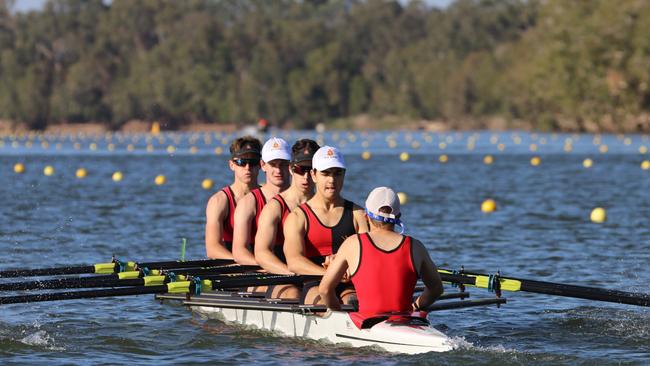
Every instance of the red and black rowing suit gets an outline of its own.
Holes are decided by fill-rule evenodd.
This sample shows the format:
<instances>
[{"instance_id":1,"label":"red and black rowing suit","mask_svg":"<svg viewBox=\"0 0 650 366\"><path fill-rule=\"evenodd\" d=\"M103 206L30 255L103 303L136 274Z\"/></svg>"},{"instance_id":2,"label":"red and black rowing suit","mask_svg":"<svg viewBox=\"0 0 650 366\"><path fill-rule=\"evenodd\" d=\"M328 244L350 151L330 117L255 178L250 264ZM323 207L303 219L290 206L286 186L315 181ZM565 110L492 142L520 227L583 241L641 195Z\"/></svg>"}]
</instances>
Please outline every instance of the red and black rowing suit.
<instances>
[{"instance_id":1,"label":"red and black rowing suit","mask_svg":"<svg viewBox=\"0 0 650 366\"><path fill-rule=\"evenodd\" d=\"M283 247L284 241L283 228L286 218L290 212L289 208L286 202L282 196L278 194L273 199L277 201L280 205L281 209L281 222L277 224L276 231L276 235L273 244L273 252L282 262L286 263L286 258L284 254Z\"/></svg>"},{"instance_id":2,"label":"red and black rowing suit","mask_svg":"<svg viewBox=\"0 0 650 366\"><path fill-rule=\"evenodd\" d=\"M229 251L232 251L233 232L234 224L234 213L237 205L234 193L229 185L221 189L226 194L228 202L228 212L222 223L223 230L222 231L222 240ZM265 197L259 187L252 190L251 192L254 196L256 204L256 212L255 219L251 227L251 242L254 242L254 238L256 233L258 220L262 209L266 203Z\"/></svg>"},{"instance_id":3,"label":"red and black rowing suit","mask_svg":"<svg viewBox=\"0 0 650 366\"><path fill-rule=\"evenodd\" d=\"M305 256L315 263L320 265L324 262L325 257L336 253L343 242L348 237L357 233L354 226L353 211L354 203L345 199L343 213L339 221L336 225L330 227L323 224L311 208L306 202L298 206L305 214L307 225L305 236Z\"/></svg>"},{"instance_id":4,"label":"red and black rowing suit","mask_svg":"<svg viewBox=\"0 0 650 366\"><path fill-rule=\"evenodd\" d=\"M235 195L230 186L227 186L221 189L225 194L227 198L228 204L228 211L222 222L222 240L228 250L232 251L233 232L234 222L234 213L236 206Z\"/></svg>"},{"instance_id":5,"label":"red and black rowing suit","mask_svg":"<svg viewBox=\"0 0 650 366\"><path fill-rule=\"evenodd\" d=\"M252 224L249 239L250 237L250 246L253 252L254 247L254 243L255 237L257 230L257 226L261 212L266 204L266 199L260 187L250 190L254 197L255 201L256 210L254 222Z\"/></svg>"},{"instance_id":6,"label":"red and black rowing suit","mask_svg":"<svg viewBox=\"0 0 650 366\"><path fill-rule=\"evenodd\" d=\"M418 275L413 262L412 251L412 238L408 236L403 236L402 241L394 250L386 251L377 247L367 232L358 235L360 244L359 261L359 266L351 276L351 280L356 290L359 307L358 313L349 315L357 326L361 327L363 320L383 314L401 312L410 313L412 309L412 302L414 290L417 281Z\"/></svg>"}]
</instances>

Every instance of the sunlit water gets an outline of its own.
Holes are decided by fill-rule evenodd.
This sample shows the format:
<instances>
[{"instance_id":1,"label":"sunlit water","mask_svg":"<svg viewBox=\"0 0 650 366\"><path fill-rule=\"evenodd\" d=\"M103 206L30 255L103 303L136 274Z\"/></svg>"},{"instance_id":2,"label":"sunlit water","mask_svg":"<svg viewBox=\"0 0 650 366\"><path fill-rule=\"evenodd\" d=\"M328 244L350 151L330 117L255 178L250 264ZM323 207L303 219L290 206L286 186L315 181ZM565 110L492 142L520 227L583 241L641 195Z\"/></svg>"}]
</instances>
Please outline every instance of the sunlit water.
<instances>
[{"instance_id":1,"label":"sunlit water","mask_svg":"<svg viewBox=\"0 0 650 366\"><path fill-rule=\"evenodd\" d=\"M409 233L424 241L438 266L466 269L536 279L646 292L650 269L650 171L639 166L649 156L638 151L649 144L646 136L540 135L507 132L498 134L356 133L341 132L322 136L327 143L342 147L349 165L344 195L360 204L373 186L388 185L407 194L409 201L402 211ZM506 293L508 305L430 313L431 323L454 338L460 348L450 353L410 356L386 354L375 350L340 347L314 341L282 338L200 318L181 306L157 303L151 296L51 302L2 306L0 325L0 354L3 364L45 363L52 364L223 364L240 363L283 364L298 362L309 364L549 364L644 364L650 362L650 313L644 308L524 293ZM212 177L217 189L232 180L224 155L215 155L215 147L227 151L227 135L177 134L155 138L120 136L50 138L46 147L36 138L0 138L0 224L1 268L38 267L105 262L114 254L121 259L140 260L179 259L182 238L188 238L187 258L201 258L204 252L203 239L204 207L211 192L201 189L201 180ZM589 211L598 206L607 208L608 222L599 225L589 222ZM480 212L481 202L489 197L497 202L498 210L490 215ZM168 177L165 186L155 186L152 179L160 173ZM86 179L76 179L73 172L82 166L89 171ZM110 177L115 170L124 172L124 180L116 184ZM484 290L472 289L473 298L494 296ZM20 161L27 171L16 175L11 168ZM47 164L55 169L54 175L46 178L42 171ZM543 163L535 167L530 165L531 156L539 156ZM486 153L495 157L492 165L482 163ZM401 162L399 153L410 152L410 160ZM367 162L360 157L363 150L373 153ZM582 164L586 157L594 161L588 170ZM447 164L438 162L441 154L449 155ZM294 133L288 139L315 134ZM572 151L564 150L569 139ZM149 143L155 151L145 151Z\"/></svg>"}]
</instances>

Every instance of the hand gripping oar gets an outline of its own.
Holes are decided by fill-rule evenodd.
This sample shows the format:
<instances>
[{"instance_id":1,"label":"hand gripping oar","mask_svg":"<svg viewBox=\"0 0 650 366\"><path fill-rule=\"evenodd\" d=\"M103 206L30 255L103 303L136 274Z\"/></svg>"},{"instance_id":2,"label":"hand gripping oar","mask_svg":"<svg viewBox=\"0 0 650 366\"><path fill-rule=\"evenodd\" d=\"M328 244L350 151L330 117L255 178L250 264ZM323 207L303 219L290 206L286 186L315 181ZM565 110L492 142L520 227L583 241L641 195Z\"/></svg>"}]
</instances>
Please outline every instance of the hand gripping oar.
<instances>
[{"instance_id":1,"label":"hand gripping oar","mask_svg":"<svg viewBox=\"0 0 650 366\"><path fill-rule=\"evenodd\" d=\"M205 267L232 264L233 260L221 259L211 259L207 260L175 261L141 262L127 262L115 261L104 263L99 263L92 265L70 266L52 268L30 269L12 269L0 271L0 278L17 277L44 276L64 275L73 274L109 274L136 270L140 268L159 269L187 268L196 267Z\"/></svg>"},{"instance_id":2,"label":"hand gripping oar","mask_svg":"<svg viewBox=\"0 0 650 366\"><path fill-rule=\"evenodd\" d=\"M248 271L261 269L259 266L247 265L228 265L224 266L201 268L187 268L173 269L173 273L168 270L161 271L159 270L150 270L147 276L141 271L131 271L105 275L74 278L59 278L55 279L5 283L0 283L0 291L42 290L49 289L82 288L111 287L144 286L153 281L157 281L161 284L169 282L169 277L164 283L156 277L163 277L172 273L179 276L196 275L215 275L233 273L244 273Z\"/></svg>"},{"instance_id":3,"label":"hand gripping oar","mask_svg":"<svg viewBox=\"0 0 650 366\"><path fill-rule=\"evenodd\" d=\"M447 282L484 288L495 291L499 294L502 291L519 291L585 299L641 306L650 306L650 294L630 292L583 286L565 284L523 279L510 277L505 277L498 275L492 275L468 272L458 272L445 269L439 269L439 271L442 281Z\"/></svg>"},{"instance_id":4,"label":"hand gripping oar","mask_svg":"<svg viewBox=\"0 0 650 366\"><path fill-rule=\"evenodd\" d=\"M164 293L187 293L191 295L200 294L203 288L215 290L248 286L256 286L282 284L299 284L307 281L320 279L322 276L276 275L263 275L253 274L242 276L224 274L222 275L210 276L206 279L192 278L185 280L184 275L182 281L163 283L168 280L166 276L150 276L135 280L146 281L143 286L108 289L103 289L80 291L71 291L0 297L0 305L7 304L74 299L106 297Z\"/></svg>"}]
</instances>

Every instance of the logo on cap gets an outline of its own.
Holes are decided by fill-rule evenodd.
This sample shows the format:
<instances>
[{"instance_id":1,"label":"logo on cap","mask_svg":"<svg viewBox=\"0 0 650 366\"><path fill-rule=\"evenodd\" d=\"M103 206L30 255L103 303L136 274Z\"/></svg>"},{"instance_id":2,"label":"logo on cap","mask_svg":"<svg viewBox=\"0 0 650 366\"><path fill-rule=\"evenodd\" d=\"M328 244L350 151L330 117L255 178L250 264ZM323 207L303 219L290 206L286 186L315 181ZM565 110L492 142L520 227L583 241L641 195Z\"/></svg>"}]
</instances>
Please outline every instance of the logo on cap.
<instances>
[{"instance_id":1,"label":"logo on cap","mask_svg":"<svg viewBox=\"0 0 650 366\"><path fill-rule=\"evenodd\" d=\"M278 142L274 142L272 146L272 148L277 149L280 147L280 146Z\"/></svg>"},{"instance_id":2,"label":"logo on cap","mask_svg":"<svg viewBox=\"0 0 650 366\"><path fill-rule=\"evenodd\" d=\"M330 148L329 150L328 148L327 155L330 157L334 156L334 152L333 149Z\"/></svg>"}]
</instances>

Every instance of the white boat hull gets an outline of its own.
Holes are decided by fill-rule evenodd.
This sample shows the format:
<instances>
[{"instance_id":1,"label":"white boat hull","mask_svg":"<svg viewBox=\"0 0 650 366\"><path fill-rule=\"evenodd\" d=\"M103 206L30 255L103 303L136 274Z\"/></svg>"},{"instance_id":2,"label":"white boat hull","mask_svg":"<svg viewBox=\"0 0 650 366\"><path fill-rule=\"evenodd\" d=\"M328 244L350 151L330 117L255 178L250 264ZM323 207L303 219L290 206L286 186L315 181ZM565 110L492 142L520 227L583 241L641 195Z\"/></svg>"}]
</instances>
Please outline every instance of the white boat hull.
<instances>
[{"instance_id":1,"label":"white boat hull","mask_svg":"<svg viewBox=\"0 0 650 366\"><path fill-rule=\"evenodd\" d=\"M375 325L369 329L358 329L352 321L347 312L328 312L321 316L282 311L228 308L209 306L195 306L190 307L195 311L208 317L227 321L280 333L287 336L302 337L317 340L327 340L334 343L342 343L357 347L375 346L390 352L413 354L450 351L454 348L453 344L445 334L427 325L402 325L392 324L384 321Z\"/></svg>"}]
</instances>

